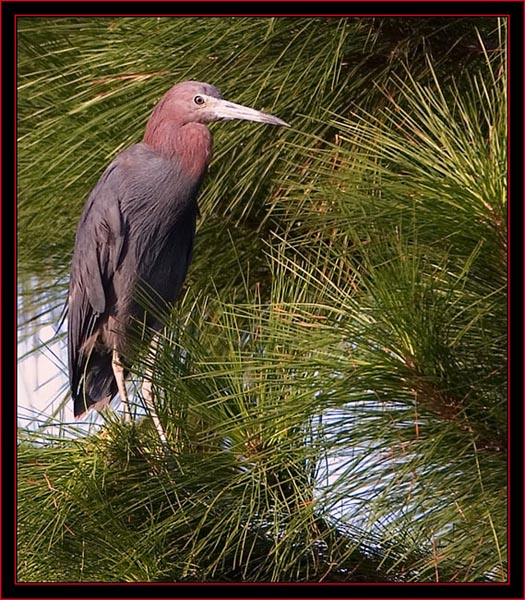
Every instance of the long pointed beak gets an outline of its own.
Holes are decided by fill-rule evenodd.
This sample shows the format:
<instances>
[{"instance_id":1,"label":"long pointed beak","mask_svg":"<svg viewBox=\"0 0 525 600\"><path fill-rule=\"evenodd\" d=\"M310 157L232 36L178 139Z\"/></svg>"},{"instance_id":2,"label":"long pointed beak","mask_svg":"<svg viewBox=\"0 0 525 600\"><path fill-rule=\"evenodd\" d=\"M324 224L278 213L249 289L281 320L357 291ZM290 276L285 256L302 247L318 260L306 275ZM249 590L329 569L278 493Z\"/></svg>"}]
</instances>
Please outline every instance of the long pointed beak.
<instances>
[{"instance_id":1,"label":"long pointed beak","mask_svg":"<svg viewBox=\"0 0 525 600\"><path fill-rule=\"evenodd\" d=\"M289 127L290 125L281 119L272 115L238 104L222 99L216 99L213 108L216 119L232 120L235 119L252 121L280 126L284 126Z\"/></svg>"}]
</instances>

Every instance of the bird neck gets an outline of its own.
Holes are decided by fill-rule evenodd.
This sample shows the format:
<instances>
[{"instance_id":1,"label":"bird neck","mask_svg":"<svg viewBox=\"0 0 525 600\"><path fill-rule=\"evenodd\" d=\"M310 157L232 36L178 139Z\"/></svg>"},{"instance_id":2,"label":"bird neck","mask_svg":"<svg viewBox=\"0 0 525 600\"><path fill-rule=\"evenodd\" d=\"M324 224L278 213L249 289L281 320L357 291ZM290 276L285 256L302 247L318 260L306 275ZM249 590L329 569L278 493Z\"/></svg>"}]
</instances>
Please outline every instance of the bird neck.
<instances>
[{"instance_id":1,"label":"bird neck","mask_svg":"<svg viewBox=\"0 0 525 600\"><path fill-rule=\"evenodd\" d=\"M202 177L211 159L212 153L212 135L207 126L199 123L188 123L183 125L171 120L159 118L150 118L147 124L143 142L168 159L181 162L185 171L195 177Z\"/></svg>"}]
</instances>

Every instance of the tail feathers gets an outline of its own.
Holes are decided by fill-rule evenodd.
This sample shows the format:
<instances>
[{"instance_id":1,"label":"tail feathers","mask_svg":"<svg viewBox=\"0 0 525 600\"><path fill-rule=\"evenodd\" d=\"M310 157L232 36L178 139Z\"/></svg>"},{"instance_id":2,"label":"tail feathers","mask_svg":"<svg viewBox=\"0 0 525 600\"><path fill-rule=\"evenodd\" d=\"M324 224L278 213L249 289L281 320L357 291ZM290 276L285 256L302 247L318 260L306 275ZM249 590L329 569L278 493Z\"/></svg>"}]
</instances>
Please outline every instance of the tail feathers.
<instances>
[{"instance_id":1,"label":"tail feathers","mask_svg":"<svg viewBox=\"0 0 525 600\"><path fill-rule=\"evenodd\" d=\"M74 403L74 413L75 417L80 418L91 408L100 410L106 406L118 392L117 384L113 374L112 363L112 355L109 353L99 353L94 351L90 354L85 374L82 378L77 392L73 393Z\"/></svg>"}]
</instances>

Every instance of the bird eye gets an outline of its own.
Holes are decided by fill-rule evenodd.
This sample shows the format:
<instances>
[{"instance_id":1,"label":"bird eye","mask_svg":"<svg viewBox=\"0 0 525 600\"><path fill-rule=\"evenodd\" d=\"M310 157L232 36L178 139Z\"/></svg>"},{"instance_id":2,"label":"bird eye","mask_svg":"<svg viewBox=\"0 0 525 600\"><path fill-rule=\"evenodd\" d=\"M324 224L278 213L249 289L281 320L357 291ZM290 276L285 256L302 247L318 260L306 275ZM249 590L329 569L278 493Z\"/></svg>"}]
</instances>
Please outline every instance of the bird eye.
<instances>
[{"instance_id":1,"label":"bird eye","mask_svg":"<svg viewBox=\"0 0 525 600\"><path fill-rule=\"evenodd\" d=\"M202 96L198 95L194 98L195 105L196 104L200 106L201 106L205 103L205 99Z\"/></svg>"}]
</instances>

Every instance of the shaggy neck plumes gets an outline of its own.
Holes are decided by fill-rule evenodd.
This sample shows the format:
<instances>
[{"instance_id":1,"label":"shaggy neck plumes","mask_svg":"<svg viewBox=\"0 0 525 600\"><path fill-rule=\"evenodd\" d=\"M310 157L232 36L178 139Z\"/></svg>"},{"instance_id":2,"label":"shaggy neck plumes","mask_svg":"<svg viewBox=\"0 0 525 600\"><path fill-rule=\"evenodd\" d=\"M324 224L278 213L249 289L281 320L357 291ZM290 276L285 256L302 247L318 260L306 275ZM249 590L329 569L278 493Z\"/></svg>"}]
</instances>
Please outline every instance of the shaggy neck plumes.
<instances>
[{"instance_id":1,"label":"shaggy neck plumes","mask_svg":"<svg viewBox=\"0 0 525 600\"><path fill-rule=\"evenodd\" d=\"M207 126L199 123L192 123L182 124L173 119L166 118L159 112L155 111L148 122L146 128L143 142L158 152L166 158L182 162L185 171L195 177L200 178L204 173L211 159L212 151L212 136Z\"/></svg>"}]
</instances>

